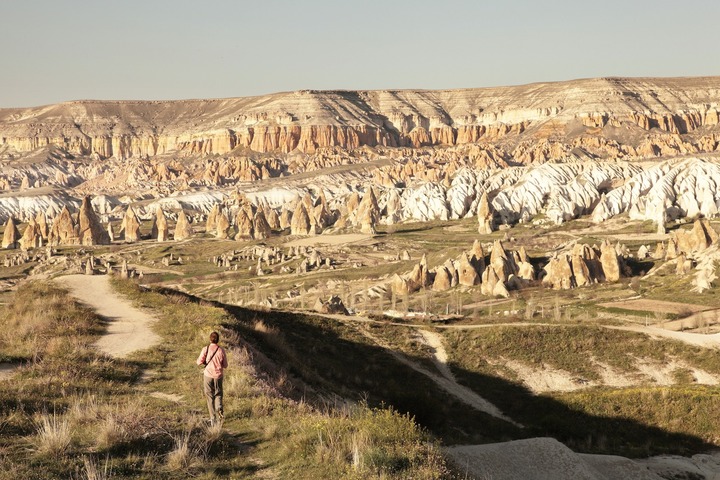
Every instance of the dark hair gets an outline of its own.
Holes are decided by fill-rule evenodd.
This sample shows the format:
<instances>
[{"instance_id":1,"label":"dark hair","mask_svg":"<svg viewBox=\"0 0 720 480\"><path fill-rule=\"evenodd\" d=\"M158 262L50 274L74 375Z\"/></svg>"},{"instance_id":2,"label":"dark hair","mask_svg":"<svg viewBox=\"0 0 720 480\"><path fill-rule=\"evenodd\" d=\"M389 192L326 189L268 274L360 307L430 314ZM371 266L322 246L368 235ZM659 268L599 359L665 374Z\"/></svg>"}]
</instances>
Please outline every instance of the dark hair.
<instances>
[{"instance_id":1,"label":"dark hair","mask_svg":"<svg viewBox=\"0 0 720 480\"><path fill-rule=\"evenodd\" d=\"M217 344L219 340L219 334L215 331L210 334L210 339L211 343L213 343Z\"/></svg>"}]
</instances>

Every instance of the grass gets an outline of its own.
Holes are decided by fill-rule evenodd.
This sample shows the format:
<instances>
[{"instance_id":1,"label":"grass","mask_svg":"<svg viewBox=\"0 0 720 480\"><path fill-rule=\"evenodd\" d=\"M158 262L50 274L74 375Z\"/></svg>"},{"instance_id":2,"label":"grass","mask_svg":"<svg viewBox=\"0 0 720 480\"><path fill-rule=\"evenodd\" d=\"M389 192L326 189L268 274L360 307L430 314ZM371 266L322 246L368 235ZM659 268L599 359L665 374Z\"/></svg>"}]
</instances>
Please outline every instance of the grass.
<instances>
[{"instance_id":1,"label":"grass","mask_svg":"<svg viewBox=\"0 0 720 480\"><path fill-rule=\"evenodd\" d=\"M513 373L502 367L505 361L513 360L541 368L549 367L564 370L577 379L600 380L600 372L596 362L600 361L628 374L637 373L635 363L639 358L660 364L678 360L716 375L720 374L720 361L714 351L689 346L675 341L649 340L644 335L592 326L560 325L517 328L511 327L495 327L469 332L444 332L453 370L460 381L490 400L507 406L505 412L539 435L549 435L559 439L578 451L640 456L671 452L685 454L701 451L718 442L720 431L711 419L720 399L720 391L717 387L696 385L686 369L676 371L675 380L680 384L670 387L659 387L649 384L624 389L597 387L573 392L533 395L519 384L511 385L516 380Z\"/></svg>"},{"instance_id":2,"label":"grass","mask_svg":"<svg viewBox=\"0 0 720 480\"><path fill-rule=\"evenodd\" d=\"M297 441L302 437L314 438L318 436L317 425L332 425L340 431L352 431L351 424L361 417L364 428L372 430L372 419L386 419L386 415L405 428L397 430L404 433L383 441L373 440L378 456L389 455L392 450L396 456L406 455L408 460L398 460L399 468L393 475L401 477L436 478L445 474L442 458L425 433L408 417L381 407L370 416L370 407L339 413L324 401L312 394L266 352L244 335L245 329L285 355L293 354L277 325L261 312L246 311L254 320L245 327L242 318L212 304L180 294L141 291L131 283L121 282L118 287L142 306L154 309L160 318L158 330L177 347L175 354L158 351L154 357L162 357L166 367L159 370L156 386L160 390L171 389L195 400L202 411L205 401L197 395L197 371L187 360L196 358L210 330L217 329L221 334L221 342L227 345L231 363L236 368L229 368L225 378L225 417L224 428L240 432L254 443L253 454L269 464L282 476L295 476L299 478L354 478L353 459L344 454L333 454L321 461ZM222 437L209 447L189 446L188 452L220 452L227 448L228 439ZM165 371L182 371L181 375L165 380ZM375 478L370 470L365 469L359 478ZM214 438L206 432L201 437ZM282 391L286 399L276 396ZM307 394L304 400L301 389ZM377 426L376 432L384 429ZM253 468L246 464L243 468Z\"/></svg>"},{"instance_id":3,"label":"grass","mask_svg":"<svg viewBox=\"0 0 720 480\"><path fill-rule=\"evenodd\" d=\"M71 432L68 418L60 417L54 413L51 415L46 413L41 415L36 422L37 436L37 448L39 452L53 456L59 456L67 452L71 444Z\"/></svg>"},{"instance_id":4,"label":"grass","mask_svg":"<svg viewBox=\"0 0 720 480\"><path fill-rule=\"evenodd\" d=\"M83 478L173 478L193 476L250 478L261 472L282 478L446 478L448 473L438 449L412 419L390 409L363 407L339 413L327 403L316 407L278 395L286 381L280 368L227 329L236 321L224 311L206 302L191 301L186 295L145 292L127 281L117 286L138 303L154 310L160 319L156 328L166 341L158 347L125 360L111 359L96 353L91 345L103 328L102 321L51 284L28 282L20 287L0 318L0 331L18 330L15 337L3 336L2 351L25 362L13 381L0 391L0 449L4 468L0 478L76 478L79 471ZM209 330L220 329L232 364L225 377L227 418L222 428L206 426L204 400L199 393L198 371L193 364ZM147 396L150 390L178 394L184 399L182 405ZM313 444L311 440L333 431L333 442ZM154 375L141 380L141 370L154 370ZM383 433L390 424L396 433ZM21 328L27 320L33 327ZM44 296L46 302L33 300Z\"/></svg>"},{"instance_id":5,"label":"grass","mask_svg":"<svg viewBox=\"0 0 720 480\"><path fill-rule=\"evenodd\" d=\"M321 248L323 255L339 260L337 270L321 270L300 278L294 275L255 277L247 271L256 262L247 260L231 273L208 262L206 258L242 248L250 243L201 239L165 244L113 245L102 250L130 258L136 263L180 272L184 275L146 275L144 281L166 280L203 298L117 281L114 287L160 318L155 328L164 340L158 347L121 360L100 356L91 346L104 329L103 322L50 283L27 282L11 296L0 317L0 360L21 364L16 379L0 396L0 456L9 469L0 478L21 478L41 470L46 478L68 478L81 472L88 478L266 477L287 478L449 478L438 444L481 443L544 435L554 436L579 451L632 455L703 452L720 440L711 413L717 408L718 388L694 385L690 370L679 368L675 373L676 387L599 388L563 394L534 395L522 386L513 370L502 366L503 359L564 370L581 379L599 380L598 360L631 375L638 357L660 363L674 360L719 375L720 365L712 353L669 342L651 342L641 335L599 328L616 320L609 317L629 312L600 309L595 303L642 294L649 297L720 305L716 294L690 295L688 281L671 275L552 293L537 286L513 293L509 303L466 310L468 317L454 323L552 323L521 328L497 326L474 331L443 331L453 372L459 381L502 408L505 413L528 427L521 430L472 409L387 352L390 347L426 370L438 374L430 349L419 339L415 327L377 323L364 325L297 313L246 309L202 299L219 298L231 303L284 295L289 289L308 290L310 295L344 295L371 287L393 273L409 271L425 251L432 267L470 248L476 235L474 218L459 221L399 225L362 247ZM225 377L225 422L222 428L204 425L205 405L199 391L200 375L193 363L209 332L218 329L232 364ZM447 292L425 292L396 300L399 308L442 312L487 299L474 288L457 288ZM571 222L542 237L529 225L508 233L537 243L527 246L532 255L541 255L545 244L568 240L563 231L583 225ZM66 424L70 433L67 448L39 448L43 414L55 412L47 431L61 431ZM385 262L381 256L396 253L410 249L413 261ZM357 299L358 309L380 310L379 299ZM160 259L169 254L183 257L183 264L164 267ZM178 403L148 396L152 392L181 396ZM485 242L504 237L506 231L478 237ZM274 237L264 243L279 246L288 238ZM349 268L353 261L366 263L366 269ZM383 308L391 308L390 293L383 297ZM77 250L69 247L60 252L75 256ZM284 305L298 306L299 300L285 300ZM431 322L412 320L432 330Z\"/></svg>"}]
</instances>

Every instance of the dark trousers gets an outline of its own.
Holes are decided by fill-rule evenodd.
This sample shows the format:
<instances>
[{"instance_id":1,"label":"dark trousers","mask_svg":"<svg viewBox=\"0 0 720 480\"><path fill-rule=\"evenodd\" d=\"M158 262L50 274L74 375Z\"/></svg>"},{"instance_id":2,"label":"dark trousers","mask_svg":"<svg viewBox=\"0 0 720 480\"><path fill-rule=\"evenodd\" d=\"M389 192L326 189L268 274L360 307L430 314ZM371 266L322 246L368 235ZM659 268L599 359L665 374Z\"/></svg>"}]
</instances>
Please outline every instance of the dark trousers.
<instances>
[{"instance_id":1,"label":"dark trousers","mask_svg":"<svg viewBox=\"0 0 720 480\"><path fill-rule=\"evenodd\" d=\"M215 379L204 375L204 393L206 397L209 413L211 420L215 420L216 414L223 415L223 378Z\"/></svg>"}]
</instances>

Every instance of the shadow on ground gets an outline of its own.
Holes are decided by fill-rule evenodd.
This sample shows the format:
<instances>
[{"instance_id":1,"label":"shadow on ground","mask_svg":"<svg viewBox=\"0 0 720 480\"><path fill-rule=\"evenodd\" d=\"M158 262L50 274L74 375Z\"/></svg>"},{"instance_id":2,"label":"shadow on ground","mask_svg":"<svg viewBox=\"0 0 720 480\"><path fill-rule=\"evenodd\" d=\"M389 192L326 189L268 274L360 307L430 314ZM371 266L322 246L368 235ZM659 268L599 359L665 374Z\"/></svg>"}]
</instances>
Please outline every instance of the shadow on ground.
<instances>
[{"instance_id":1,"label":"shadow on ground","mask_svg":"<svg viewBox=\"0 0 720 480\"><path fill-rule=\"evenodd\" d=\"M520 428L474 409L442 390L429 378L397 360L383 348L370 343L353 325L323 317L286 312L258 311L230 305L213 303L229 312L240 323L224 326L234 331L270 359L300 385L310 386L313 393L301 387L289 393L310 402L326 402L335 395L355 401L366 400L370 406L391 406L399 412L409 414L444 445L488 443L535 437L554 437L576 451L642 457L666 453L686 455L707 451L718 447L696 436L669 431L626 418L595 416L571 407L551 397L535 395L523 386L498 377L480 374L450 365L457 380L500 408L505 414L525 427ZM408 358L429 370L428 358ZM196 297L188 296L193 301L202 301ZM264 328L255 327L261 321ZM658 405L647 405L648 410Z\"/></svg>"}]
</instances>

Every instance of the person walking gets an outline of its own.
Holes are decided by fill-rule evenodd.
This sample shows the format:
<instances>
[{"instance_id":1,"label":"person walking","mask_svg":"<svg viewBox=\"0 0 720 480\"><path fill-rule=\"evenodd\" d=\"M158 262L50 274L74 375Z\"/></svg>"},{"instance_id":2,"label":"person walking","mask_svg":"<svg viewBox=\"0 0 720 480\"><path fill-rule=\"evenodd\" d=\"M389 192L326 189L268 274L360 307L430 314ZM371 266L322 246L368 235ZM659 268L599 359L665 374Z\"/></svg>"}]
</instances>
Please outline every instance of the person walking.
<instances>
[{"instance_id":1,"label":"person walking","mask_svg":"<svg viewBox=\"0 0 720 480\"><path fill-rule=\"evenodd\" d=\"M228 367L227 358L224 349L218 345L219 335L216 331L210 334L210 344L203 348L196 362L199 365L204 365L203 386L204 392L207 402L211 422L213 425L217 421L222 421L224 417L223 404L223 370Z\"/></svg>"}]
</instances>

